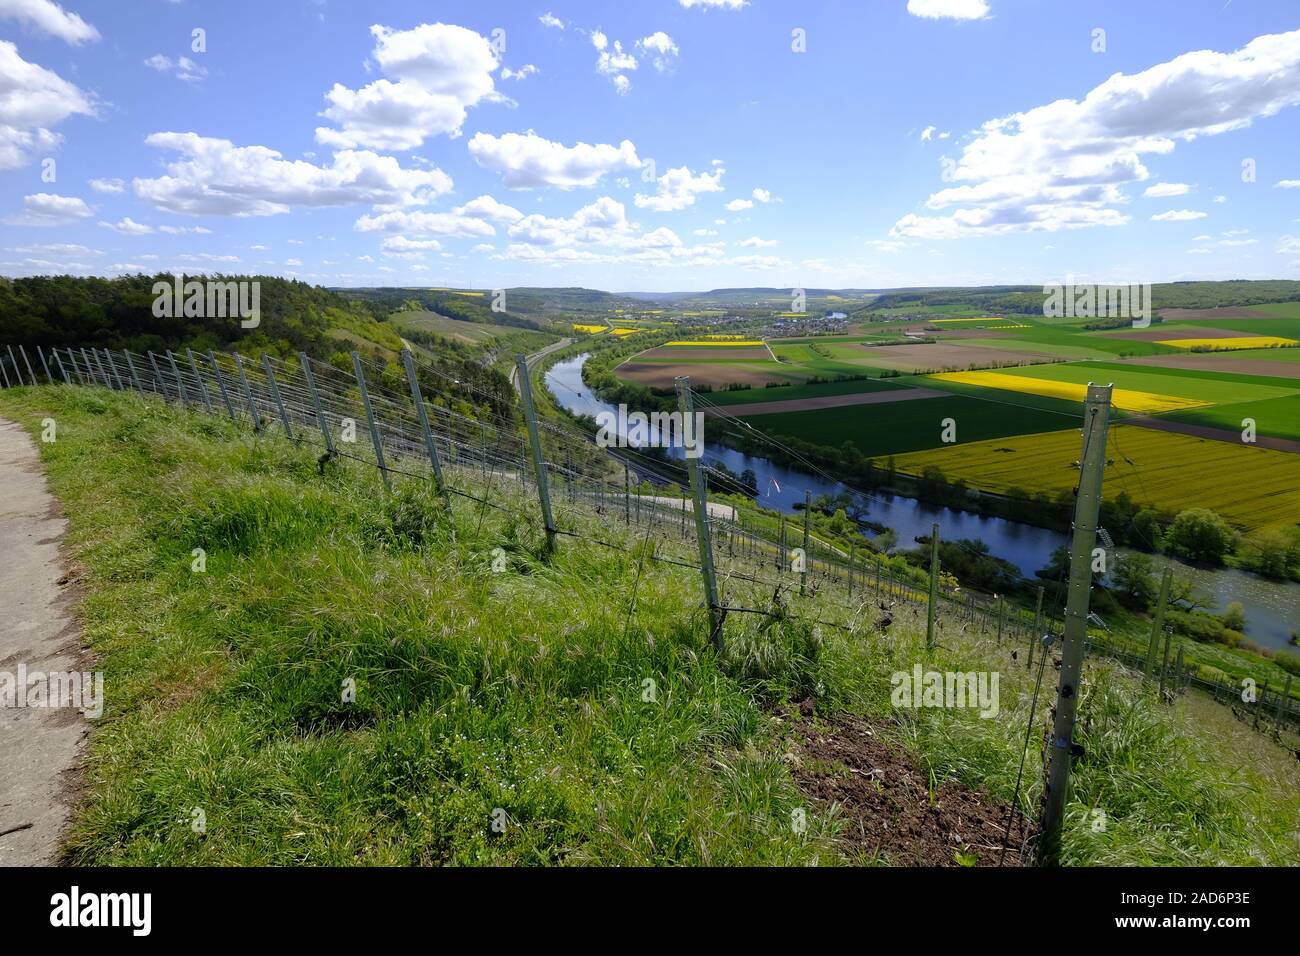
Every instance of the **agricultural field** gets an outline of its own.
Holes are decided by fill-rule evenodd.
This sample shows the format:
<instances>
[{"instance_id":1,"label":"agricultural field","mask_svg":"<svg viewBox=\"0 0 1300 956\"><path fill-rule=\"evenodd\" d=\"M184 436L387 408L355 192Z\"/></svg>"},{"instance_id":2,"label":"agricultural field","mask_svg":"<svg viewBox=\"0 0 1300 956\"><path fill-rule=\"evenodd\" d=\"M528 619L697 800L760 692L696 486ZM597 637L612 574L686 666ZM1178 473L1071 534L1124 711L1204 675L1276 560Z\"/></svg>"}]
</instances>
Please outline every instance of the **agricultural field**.
<instances>
[{"instance_id":1,"label":"agricultural field","mask_svg":"<svg viewBox=\"0 0 1300 956\"><path fill-rule=\"evenodd\" d=\"M1282 387L1243 380L1237 376L1209 373L1169 374L1170 370L1130 367L1116 363L1076 363L1039 368L943 374L931 377L937 381L954 381L995 389L1083 401L1088 381L1114 384L1113 406L1121 411L1143 414L1154 414L1210 405L1280 398L1300 391L1300 387Z\"/></svg>"},{"instance_id":2,"label":"agricultural field","mask_svg":"<svg viewBox=\"0 0 1300 956\"><path fill-rule=\"evenodd\" d=\"M1069 420L1058 414L1038 409L1001 406L976 398L952 395L932 395L920 400L746 416L746 421L764 432L791 437L816 444L838 448L848 442L865 457L874 458L941 446L944 419L955 420L959 440L974 442L1059 428Z\"/></svg>"},{"instance_id":3,"label":"agricultural field","mask_svg":"<svg viewBox=\"0 0 1300 956\"><path fill-rule=\"evenodd\" d=\"M1300 455L1121 424L1110 429L1105 485L1110 496L1125 491L1137 502L1175 511L1191 507L1210 508L1245 530L1300 523ZM1078 428L983 441L966 441L896 458L898 471L919 475L926 467L939 466L949 479L961 478L982 490L999 493L1015 487L1052 493L1073 488L1078 481L1077 463L1081 450Z\"/></svg>"}]
</instances>

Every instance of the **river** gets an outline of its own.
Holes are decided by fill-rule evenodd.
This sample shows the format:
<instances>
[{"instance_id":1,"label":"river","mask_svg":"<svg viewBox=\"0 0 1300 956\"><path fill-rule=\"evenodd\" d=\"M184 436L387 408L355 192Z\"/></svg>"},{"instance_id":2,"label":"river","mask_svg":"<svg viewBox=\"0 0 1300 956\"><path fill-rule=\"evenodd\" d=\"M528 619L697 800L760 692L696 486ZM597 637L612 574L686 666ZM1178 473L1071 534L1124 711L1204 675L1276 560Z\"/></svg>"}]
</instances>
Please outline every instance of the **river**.
<instances>
[{"instance_id":1,"label":"river","mask_svg":"<svg viewBox=\"0 0 1300 956\"><path fill-rule=\"evenodd\" d=\"M869 498L868 519L895 530L899 549L914 547L916 536L928 536L935 521L946 540L979 539L987 544L992 554L1013 564L1031 580L1035 571L1047 564L1054 549L1067 543L1066 535L1027 524L929 505L906 496L875 493ZM1194 567L1161 555L1154 555L1157 570L1172 562L1179 578L1191 578L1201 590L1213 596L1220 611L1231 601L1240 601L1246 613L1246 635L1260 645L1275 648L1286 647L1291 630L1300 627L1300 583L1275 583L1238 570ZM722 463L737 475L749 468L756 474L760 491L758 504L790 514L804 501L805 493L836 495L854 491L843 484L800 469L794 469L714 443L705 446L705 458ZM616 407L600 399L582 380L582 367L588 357L586 353L555 363L544 375L549 392L562 407L574 414L594 417L600 412L617 412Z\"/></svg>"}]
</instances>

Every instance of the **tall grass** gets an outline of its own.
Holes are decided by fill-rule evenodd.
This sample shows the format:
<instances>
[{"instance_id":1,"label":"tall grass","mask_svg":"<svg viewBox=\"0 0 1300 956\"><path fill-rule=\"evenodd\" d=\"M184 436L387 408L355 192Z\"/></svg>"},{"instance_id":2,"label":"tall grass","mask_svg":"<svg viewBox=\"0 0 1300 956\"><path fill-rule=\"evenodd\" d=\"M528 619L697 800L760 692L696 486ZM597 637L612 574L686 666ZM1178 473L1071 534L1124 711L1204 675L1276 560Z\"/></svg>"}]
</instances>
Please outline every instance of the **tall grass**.
<instances>
[{"instance_id":1,"label":"tall grass","mask_svg":"<svg viewBox=\"0 0 1300 956\"><path fill-rule=\"evenodd\" d=\"M926 657L919 618L903 612L887 638L753 615L732 615L723 656L709 645L694 572L651 562L642 569L635 614L627 616L637 565L635 557L565 537L556 555L542 555L535 504L516 488L493 491L511 515L457 498L452 515L424 483L407 482L386 496L373 470L344 460L319 473L314 452L274 437L254 438L231 423L124 395L61 387L0 392L0 411L34 430L47 415L59 421L58 442L41 446L51 483L70 516L70 549L85 573L84 630L106 674L106 711L91 740L87 795L66 850L69 861L88 864L806 864L843 862L835 837L843 822L835 807L806 806L782 758L793 730L775 706L787 700L812 701L820 719L865 714L933 771L1011 800L1027 716L1031 677L1008 651L945 624L943 648ZM1123 672L1093 666L1080 713L1086 754L1077 771L1064 852L1071 863L1295 863L1296 776L1265 751L1251 751L1268 769L1235 763L1230 739L1198 734L1199 724L1143 698ZM936 669L1001 669L1003 711L994 721L951 710L893 712L887 675L916 661ZM1033 812L1041 773L1035 734L1021 800ZM807 809L807 830L790 825L796 808ZM1107 829L1094 831L1094 806L1106 810ZM206 553L206 571L192 571L197 547ZM205 833L192 828L196 808L206 817ZM590 530L617 537L593 515ZM492 570L500 547L507 570Z\"/></svg>"}]
</instances>

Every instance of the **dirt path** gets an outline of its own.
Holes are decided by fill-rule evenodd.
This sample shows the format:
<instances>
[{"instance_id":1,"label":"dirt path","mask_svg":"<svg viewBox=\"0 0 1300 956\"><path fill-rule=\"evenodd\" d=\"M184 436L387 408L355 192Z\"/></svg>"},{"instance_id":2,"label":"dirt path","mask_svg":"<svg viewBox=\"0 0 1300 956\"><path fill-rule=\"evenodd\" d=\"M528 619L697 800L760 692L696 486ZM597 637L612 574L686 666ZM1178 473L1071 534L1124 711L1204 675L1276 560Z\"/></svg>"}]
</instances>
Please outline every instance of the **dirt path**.
<instances>
[{"instance_id":1,"label":"dirt path","mask_svg":"<svg viewBox=\"0 0 1300 956\"><path fill-rule=\"evenodd\" d=\"M1240 432L1214 427L1154 418L1130 419L1126 424L1224 442L1231 444L1243 444ZM1300 442L1287 439L1264 436L1257 436L1254 445L1258 447L1292 453L1300 453Z\"/></svg>"},{"instance_id":2,"label":"dirt path","mask_svg":"<svg viewBox=\"0 0 1300 956\"><path fill-rule=\"evenodd\" d=\"M59 547L66 525L59 504L47 489L35 443L20 426L0 418L0 684L15 681L21 664L26 672L85 671L79 626L72 612L76 590L64 572ZM56 862L61 834L72 810L67 796L75 790L82 741L90 724L77 709L14 707L12 694L7 701L0 712L0 866L45 865Z\"/></svg>"}]
</instances>

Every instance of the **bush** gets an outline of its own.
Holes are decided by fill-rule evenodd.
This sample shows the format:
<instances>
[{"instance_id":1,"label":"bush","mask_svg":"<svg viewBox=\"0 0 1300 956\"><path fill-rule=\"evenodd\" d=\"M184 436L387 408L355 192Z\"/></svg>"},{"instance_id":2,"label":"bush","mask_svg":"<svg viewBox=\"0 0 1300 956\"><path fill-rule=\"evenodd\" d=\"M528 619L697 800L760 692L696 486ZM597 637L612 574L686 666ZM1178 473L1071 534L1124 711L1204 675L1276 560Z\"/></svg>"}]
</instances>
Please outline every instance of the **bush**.
<instances>
[{"instance_id":1,"label":"bush","mask_svg":"<svg viewBox=\"0 0 1300 956\"><path fill-rule=\"evenodd\" d=\"M1192 560L1222 565L1224 556L1234 549L1235 532L1225 519L1211 510L1202 508L1191 508L1179 513L1170 528L1168 536L1168 544L1171 550Z\"/></svg>"}]
</instances>

